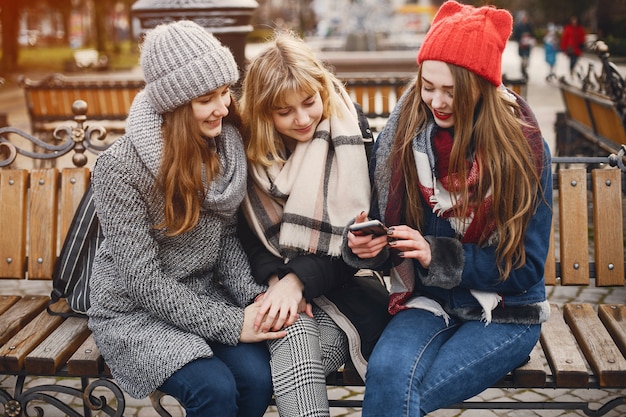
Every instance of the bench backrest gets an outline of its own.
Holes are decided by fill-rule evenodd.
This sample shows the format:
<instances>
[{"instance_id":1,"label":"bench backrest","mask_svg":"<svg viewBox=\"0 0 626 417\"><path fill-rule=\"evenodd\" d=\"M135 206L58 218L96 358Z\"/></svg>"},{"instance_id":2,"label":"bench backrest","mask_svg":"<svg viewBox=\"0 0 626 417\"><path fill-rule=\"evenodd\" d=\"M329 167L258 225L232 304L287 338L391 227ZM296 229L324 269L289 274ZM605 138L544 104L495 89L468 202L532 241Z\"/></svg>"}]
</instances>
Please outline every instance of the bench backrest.
<instances>
[{"instance_id":1,"label":"bench backrest","mask_svg":"<svg viewBox=\"0 0 626 417\"><path fill-rule=\"evenodd\" d=\"M588 175L586 168L559 168L555 175L554 220L550 253L546 266L546 284L589 285L591 276L597 286L624 286L624 233L623 186L624 174L619 168L597 168ZM67 168L60 170L54 168L30 170L0 169L0 272L0 278L23 279L51 279L54 264L73 215L89 180L89 168Z\"/></svg>"},{"instance_id":2,"label":"bench backrest","mask_svg":"<svg viewBox=\"0 0 626 417\"><path fill-rule=\"evenodd\" d=\"M46 127L46 122L55 122L71 120L73 116L72 105L76 100L85 100L89 105L89 120L104 121L125 121L135 95L142 89L145 83L141 80L98 80L76 79L66 77L60 74L54 74L46 78L38 81L21 77L18 82L24 90L26 104L31 123L32 132L37 133L51 129Z\"/></svg>"},{"instance_id":3,"label":"bench backrest","mask_svg":"<svg viewBox=\"0 0 626 417\"><path fill-rule=\"evenodd\" d=\"M554 158L555 178L553 182L554 196L554 218L550 250L546 265L546 284L588 285L593 277L597 286L624 285L624 215L623 200L625 195L624 180L626 169L623 162L626 146L622 145L618 153L605 158ZM88 184L90 173L84 166L86 158L73 158L74 163L82 168L48 169L7 169L18 153L35 158L37 154L21 151L2 135L15 132L15 128L0 128L0 233L0 278L23 279L51 279L54 265L75 211ZM56 158L74 150L79 157L90 144L82 131L67 139L67 149L55 153ZM587 168L562 168L566 165L589 162L608 164L606 168L594 168L589 175ZM77 113L75 118L78 131L83 128L80 110L82 106L72 106Z\"/></svg>"},{"instance_id":4,"label":"bench backrest","mask_svg":"<svg viewBox=\"0 0 626 417\"><path fill-rule=\"evenodd\" d=\"M618 111L614 102L609 98L593 92L584 92L580 89L560 82L559 86L565 107L568 125L586 137L591 142L595 142L607 152L616 152L620 145L626 142L626 122Z\"/></svg>"},{"instance_id":5,"label":"bench backrest","mask_svg":"<svg viewBox=\"0 0 626 417\"><path fill-rule=\"evenodd\" d=\"M66 168L60 171L56 168L31 170L21 169L0 169L0 241L0 277L15 279L39 279L50 280L59 251L79 202L87 187L90 175L89 168Z\"/></svg>"},{"instance_id":6,"label":"bench backrest","mask_svg":"<svg viewBox=\"0 0 626 417\"><path fill-rule=\"evenodd\" d=\"M545 277L547 285L555 285L559 280L562 285L590 285L590 278L595 278L595 286L624 286L624 214L623 207L624 191L623 186L624 172L616 168L598 168L591 170L591 174L584 168L560 168L555 172L554 187L554 212L550 251L547 259Z\"/></svg>"},{"instance_id":7,"label":"bench backrest","mask_svg":"<svg viewBox=\"0 0 626 417\"><path fill-rule=\"evenodd\" d=\"M347 90L353 100L361 105L367 118L387 118L393 109L411 78L398 76L394 77L366 78L346 76L341 79L345 84Z\"/></svg>"}]
</instances>

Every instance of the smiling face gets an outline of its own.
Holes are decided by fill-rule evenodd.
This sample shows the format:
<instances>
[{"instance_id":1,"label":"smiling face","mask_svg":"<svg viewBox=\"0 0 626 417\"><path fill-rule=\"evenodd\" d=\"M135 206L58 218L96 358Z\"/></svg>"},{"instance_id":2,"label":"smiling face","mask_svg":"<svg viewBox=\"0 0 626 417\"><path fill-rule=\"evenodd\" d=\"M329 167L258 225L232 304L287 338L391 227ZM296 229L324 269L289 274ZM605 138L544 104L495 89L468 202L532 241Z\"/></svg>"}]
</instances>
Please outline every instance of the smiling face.
<instances>
[{"instance_id":1,"label":"smiling face","mask_svg":"<svg viewBox=\"0 0 626 417\"><path fill-rule=\"evenodd\" d=\"M312 139L318 124L321 121L323 113L323 104L319 91L312 95L301 91L297 91L285 97L285 105L272 111L272 119L276 130L285 138L289 138L299 142L306 142Z\"/></svg>"},{"instance_id":2,"label":"smiling face","mask_svg":"<svg viewBox=\"0 0 626 417\"><path fill-rule=\"evenodd\" d=\"M210 138L214 138L220 134L222 129L222 119L228 115L228 107L231 103L231 96L228 84L192 100L191 104L194 118L198 124L202 135Z\"/></svg>"},{"instance_id":3,"label":"smiling face","mask_svg":"<svg viewBox=\"0 0 626 417\"><path fill-rule=\"evenodd\" d=\"M455 125L455 116L453 110L454 88L454 79L449 67L445 62L439 61L424 61L421 65L422 82L421 93L421 98L431 111L437 125L443 128L449 128Z\"/></svg>"}]
</instances>

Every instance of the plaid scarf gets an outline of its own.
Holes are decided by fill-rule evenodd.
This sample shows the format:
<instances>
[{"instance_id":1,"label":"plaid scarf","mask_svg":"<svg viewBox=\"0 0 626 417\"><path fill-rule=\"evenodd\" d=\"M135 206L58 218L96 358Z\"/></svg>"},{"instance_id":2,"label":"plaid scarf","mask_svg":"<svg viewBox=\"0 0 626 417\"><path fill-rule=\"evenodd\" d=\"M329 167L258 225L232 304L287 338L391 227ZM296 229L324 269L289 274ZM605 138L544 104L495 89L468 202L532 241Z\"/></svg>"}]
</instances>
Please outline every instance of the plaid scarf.
<instances>
[{"instance_id":1,"label":"plaid scarf","mask_svg":"<svg viewBox=\"0 0 626 417\"><path fill-rule=\"evenodd\" d=\"M347 223L358 213L368 210L370 201L370 187L365 149L356 111L351 99L342 88L340 103L342 104L335 115L323 120L318 124L313 139L307 142L298 142L294 151L285 163L276 163L269 167L255 164L249 167L249 178L246 196L243 203L243 211L252 229L268 250L278 257L289 259L301 253L341 256L342 234Z\"/></svg>"},{"instance_id":2,"label":"plaid scarf","mask_svg":"<svg viewBox=\"0 0 626 417\"><path fill-rule=\"evenodd\" d=\"M490 193L478 207L470 208L464 219L455 216L454 205L460 203L460 199L453 196L458 188L458 178L449 174L437 179L436 156L445 157L450 155L436 155L434 148L434 140L449 140L431 119L425 128L413 138L413 150L421 193L435 214L446 219L461 238L463 243L476 243L482 234L486 233L494 239L495 224L489 218L492 201ZM390 225L401 224L405 193L405 180L399 160L391 158L395 132L403 102L407 99L407 93L401 99L390 116L387 127L377 138L376 166L374 172L377 189L377 200L378 210L384 223ZM412 260L400 258L395 251L391 251L392 268L390 272L391 282L389 312L394 315L399 311L415 306L414 300L415 274ZM538 172L542 170L543 144L540 130L531 110L523 100L518 100L523 120L530 125L522 128L529 141L535 159ZM469 174L467 180L471 193L478 179L478 166L475 160L470 162ZM423 305L432 303L425 300L419 300L420 306L430 310L436 310L444 316L442 309ZM503 94L513 97L507 92L503 90Z\"/></svg>"}]
</instances>

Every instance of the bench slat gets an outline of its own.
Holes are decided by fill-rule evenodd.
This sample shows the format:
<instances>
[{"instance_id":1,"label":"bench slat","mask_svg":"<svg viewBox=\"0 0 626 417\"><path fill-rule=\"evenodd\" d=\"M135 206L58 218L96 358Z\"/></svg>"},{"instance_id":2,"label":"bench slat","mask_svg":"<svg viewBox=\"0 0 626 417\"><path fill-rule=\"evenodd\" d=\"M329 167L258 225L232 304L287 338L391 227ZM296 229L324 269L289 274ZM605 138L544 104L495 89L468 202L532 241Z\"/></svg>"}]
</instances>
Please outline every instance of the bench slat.
<instances>
[{"instance_id":1,"label":"bench slat","mask_svg":"<svg viewBox=\"0 0 626 417\"><path fill-rule=\"evenodd\" d=\"M0 170L0 214L0 252L3 256L0 260L0 278L10 278L25 279L27 213L28 172L24 170Z\"/></svg>"},{"instance_id":2,"label":"bench slat","mask_svg":"<svg viewBox=\"0 0 626 417\"><path fill-rule=\"evenodd\" d=\"M68 361L68 374L75 376L90 376L99 375L102 371L104 367L104 360L98 348L92 335L90 335L76 351Z\"/></svg>"},{"instance_id":3,"label":"bench slat","mask_svg":"<svg viewBox=\"0 0 626 417\"><path fill-rule=\"evenodd\" d=\"M0 317L0 345L4 344L20 330L24 327L37 315L44 310L50 297L44 296L28 296L21 299L16 303Z\"/></svg>"},{"instance_id":4,"label":"bench slat","mask_svg":"<svg viewBox=\"0 0 626 417\"><path fill-rule=\"evenodd\" d=\"M58 172L57 168L46 169L35 170L31 171L30 188L31 194L30 205L29 252L28 261L28 279L51 279L57 252L58 190Z\"/></svg>"},{"instance_id":5,"label":"bench slat","mask_svg":"<svg viewBox=\"0 0 626 417\"><path fill-rule=\"evenodd\" d=\"M541 348L538 343L531 352L529 361L525 364L513 371L514 379L516 386L525 387L545 387L546 383L547 374L541 355Z\"/></svg>"},{"instance_id":6,"label":"bench slat","mask_svg":"<svg viewBox=\"0 0 626 417\"><path fill-rule=\"evenodd\" d=\"M564 305L563 315L575 336L581 349L598 377L600 386L604 387L619 386L624 386L626 379L626 360L622 355L615 343L590 304L571 304Z\"/></svg>"},{"instance_id":7,"label":"bench slat","mask_svg":"<svg viewBox=\"0 0 626 417\"><path fill-rule=\"evenodd\" d=\"M63 317L50 315L47 311L42 311L39 315L8 341L0 349L0 371L18 371L23 369L26 356L34 349L63 322ZM60 303L64 307L54 311L70 311L66 302Z\"/></svg>"},{"instance_id":8,"label":"bench slat","mask_svg":"<svg viewBox=\"0 0 626 417\"><path fill-rule=\"evenodd\" d=\"M22 298L21 296L13 295L3 295L1 296L0 297L0 315L7 311L8 309L16 303Z\"/></svg>"},{"instance_id":9,"label":"bench slat","mask_svg":"<svg viewBox=\"0 0 626 417\"><path fill-rule=\"evenodd\" d=\"M586 174L586 170L582 168L559 169L559 226L562 285L589 285L589 249L587 244L588 240L588 224Z\"/></svg>"},{"instance_id":10,"label":"bench slat","mask_svg":"<svg viewBox=\"0 0 626 417\"><path fill-rule=\"evenodd\" d=\"M626 356L626 305L606 304L598 306L598 313L601 320L611 335L613 339L624 356Z\"/></svg>"},{"instance_id":11,"label":"bench slat","mask_svg":"<svg viewBox=\"0 0 626 417\"><path fill-rule=\"evenodd\" d=\"M66 168L62 170L61 181L61 187L62 191L60 208L61 212L61 216L60 220L61 224L61 242L63 242L69 229L73 216L79 204L81 199L87 188L90 178L90 172L89 168Z\"/></svg>"},{"instance_id":12,"label":"bench slat","mask_svg":"<svg viewBox=\"0 0 626 417\"><path fill-rule=\"evenodd\" d=\"M543 323L541 332L540 339L546 358L558 385L565 387L588 387L588 371L587 366L577 347L576 342L569 328L565 322L557 305L551 305L551 315L548 321Z\"/></svg>"},{"instance_id":13,"label":"bench slat","mask_svg":"<svg viewBox=\"0 0 626 417\"><path fill-rule=\"evenodd\" d=\"M24 363L26 371L33 374L46 375L53 375L59 368L63 366L90 334L87 324L87 318L69 317L29 354L27 356Z\"/></svg>"},{"instance_id":14,"label":"bench slat","mask_svg":"<svg viewBox=\"0 0 626 417\"><path fill-rule=\"evenodd\" d=\"M576 120L592 131L594 130L585 98L578 93L571 91L568 87L561 86L560 89L567 113L570 118Z\"/></svg>"},{"instance_id":15,"label":"bench slat","mask_svg":"<svg viewBox=\"0 0 626 417\"><path fill-rule=\"evenodd\" d=\"M624 246L621 181L621 171L617 169L594 169L592 173L593 195L594 246L595 267L597 277L596 286L624 286Z\"/></svg>"}]
</instances>

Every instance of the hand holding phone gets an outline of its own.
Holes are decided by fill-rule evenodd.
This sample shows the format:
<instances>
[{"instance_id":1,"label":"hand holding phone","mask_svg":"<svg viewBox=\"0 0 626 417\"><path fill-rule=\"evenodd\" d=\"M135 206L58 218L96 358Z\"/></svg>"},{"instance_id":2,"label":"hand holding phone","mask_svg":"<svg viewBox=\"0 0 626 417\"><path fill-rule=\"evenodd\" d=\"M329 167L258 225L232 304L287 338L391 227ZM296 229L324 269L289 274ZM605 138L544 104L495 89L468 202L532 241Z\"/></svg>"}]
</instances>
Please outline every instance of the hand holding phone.
<instances>
[{"instance_id":1,"label":"hand holding phone","mask_svg":"<svg viewBox=\"0 0 626 417\"><path fill-rule=\"evenodd\" d=\"M378 220L372 220L364 222L356 223L349 226L349 230L355 235L358 236L371 235L380 236L387 235L388 228L382 223Z\"/></svg>"}]
</instances>

